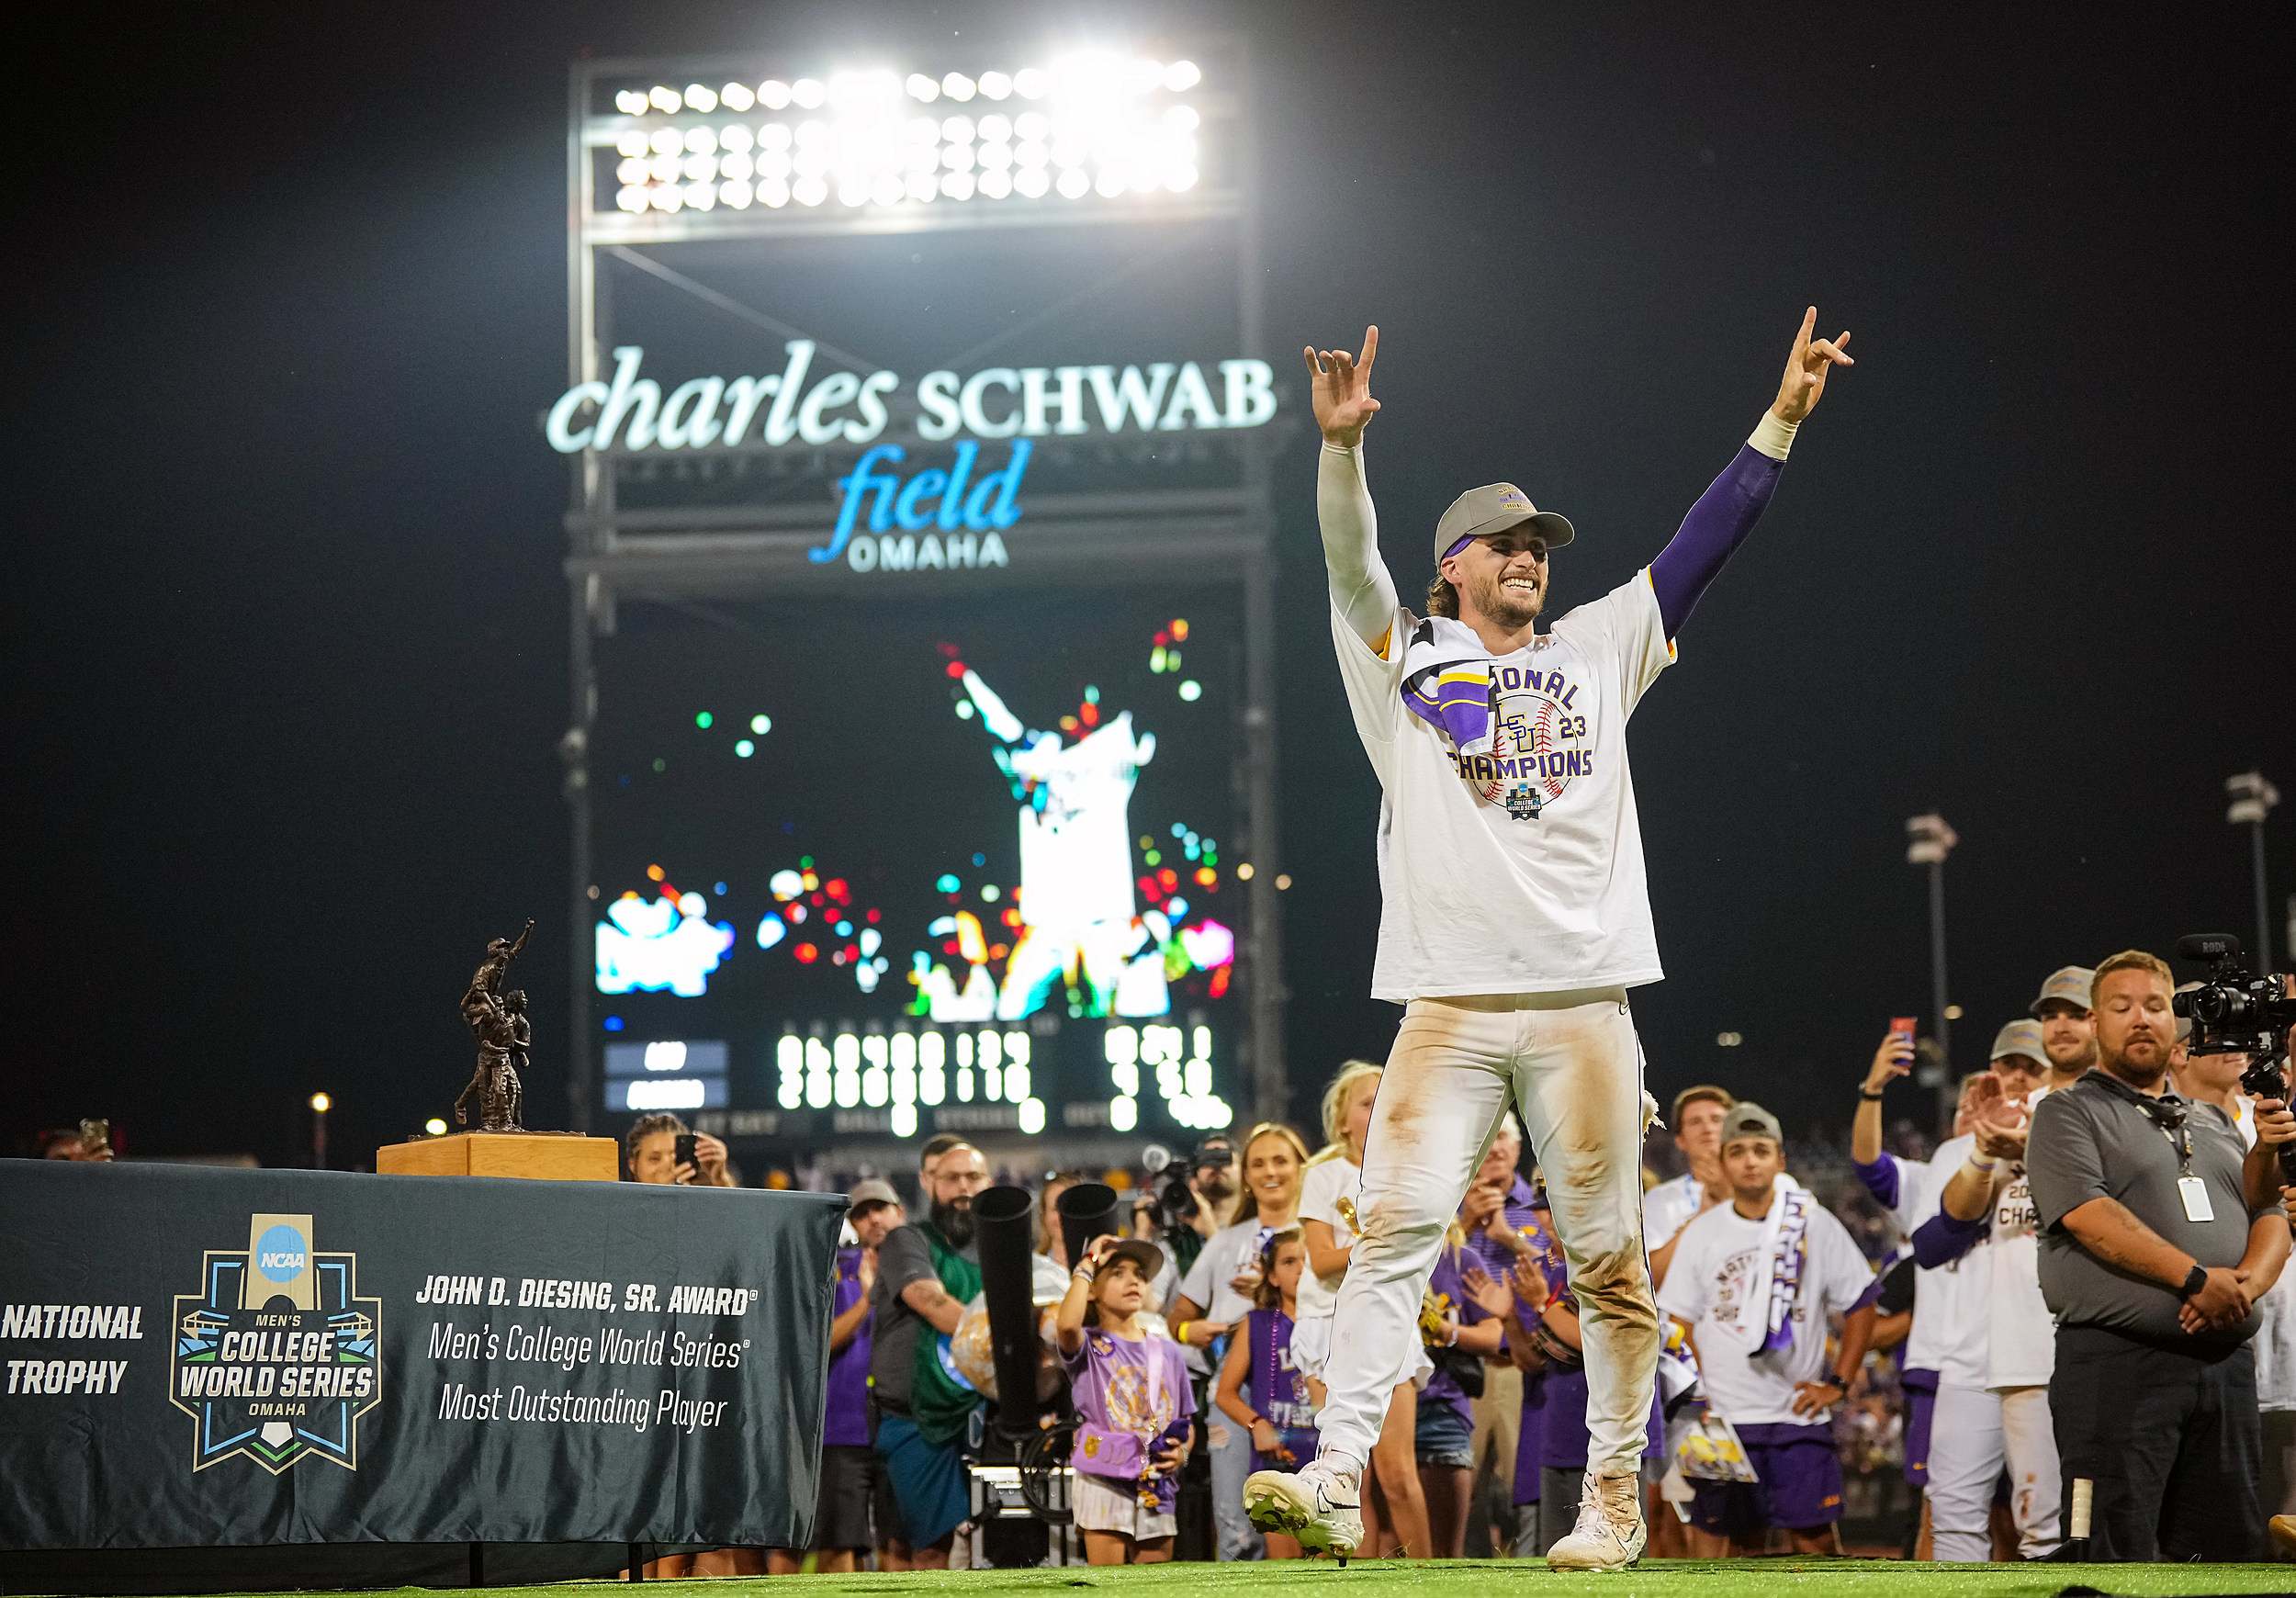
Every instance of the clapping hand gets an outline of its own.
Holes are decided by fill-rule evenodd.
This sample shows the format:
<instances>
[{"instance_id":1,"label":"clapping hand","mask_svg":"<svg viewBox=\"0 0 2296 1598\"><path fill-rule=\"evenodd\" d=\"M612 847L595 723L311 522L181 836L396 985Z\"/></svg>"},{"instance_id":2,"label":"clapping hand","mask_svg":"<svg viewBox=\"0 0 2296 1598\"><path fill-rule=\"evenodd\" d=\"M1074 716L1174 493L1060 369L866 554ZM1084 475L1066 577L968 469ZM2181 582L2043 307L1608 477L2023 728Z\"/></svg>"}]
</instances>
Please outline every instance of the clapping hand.
<instances>
[{"instance_id":1,"label":"clapping hand","mask_svg":"<svg viewBox=\"0 0 2296 1598\"><path fill-rule=\"evenodd\" d=\"M1851 336L1846 330L1835 339L1812 339L1818 309L1813 306L1806 310L1791 352L1773 413L1784 422L1796 423L1805 419L1821 397L1831 365L1855 364L1843 351Z\"/></svg>"},{"instance_id":2,"label":"clapping hand","mask_svg":"<svg viewBox=\"0 0 2296 1598\"><path fill-rule=\"evenodd\" d=\"M1508 1275L1513 1296L1533 1317L1544 1309L1550 1297L1550 1291L1543 1268L1534 1257L1521 1258Z\"/></svg>"},{"instance_id":3,"label":"clapping hand","mask_svg":"<svg viewBox=\"0 0 2296 1598\"><path fill-rule=\"evenodd\" d=\"M1369 418L1380 409L1379 402L1370 397L1367 379L1376 356L1378 332L1376 326L1367 327L1360 361L1344 349L1321 352L1308 346L1304 353L1311 375L1311 401L1315 419L1326 441L1348 449L1357 445Z\"/></svg>"},{"instance_id":4,"label":"clapping hand","mask_svg":"<svg viewBox=\"0 0 2296 1598\"><path fill-rule=\"evenodd\" d=\"M1512 1311L1514 1300L1506 1284L1495 1278L1480 1266L1470 1266L1463 1273L1462 1281L1468 1298L1492 1318L1503 1318Z\"/></svg>"},{"instance_id":5,"label":"clapping hand","mask_svg":"<svg viewBox=\"0 0 2296 1598\"><path fill-rule=\"evenodd\" d=\"M2000 1079L1987 1073L1974 1082L1967 1108L1978 1151L1989 1158L2022 1160L2030 1116L2025 1108L2009 1100Z\"/></svg>"}]
</instances>

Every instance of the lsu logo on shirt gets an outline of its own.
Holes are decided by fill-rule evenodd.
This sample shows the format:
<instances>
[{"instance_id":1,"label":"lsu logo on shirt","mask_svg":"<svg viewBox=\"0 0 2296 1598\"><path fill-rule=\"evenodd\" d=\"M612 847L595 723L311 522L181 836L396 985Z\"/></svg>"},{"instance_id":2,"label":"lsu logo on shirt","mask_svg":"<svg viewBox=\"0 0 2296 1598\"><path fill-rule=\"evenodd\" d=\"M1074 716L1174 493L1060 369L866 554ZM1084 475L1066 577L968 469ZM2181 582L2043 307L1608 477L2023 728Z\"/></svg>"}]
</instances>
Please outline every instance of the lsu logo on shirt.
<instances>
[{"instance_id":1,"label":"lsu logo on shirt","mask_svg":"<svg viewBox=\"0 0 2296 1598\"><path fill-rule=\"evenodd\" d=\"M1560 670L1506 665L1493 670L1494 737L1491 754L1469 757L1446 750L1458 775L1471 785L1484 803L1502 806L1516 820L1533 820L1563 795L1572 780L1593 772L1595 737L1586 707L1580 707L1581 688Z\"/></svg>"}]
</instances>

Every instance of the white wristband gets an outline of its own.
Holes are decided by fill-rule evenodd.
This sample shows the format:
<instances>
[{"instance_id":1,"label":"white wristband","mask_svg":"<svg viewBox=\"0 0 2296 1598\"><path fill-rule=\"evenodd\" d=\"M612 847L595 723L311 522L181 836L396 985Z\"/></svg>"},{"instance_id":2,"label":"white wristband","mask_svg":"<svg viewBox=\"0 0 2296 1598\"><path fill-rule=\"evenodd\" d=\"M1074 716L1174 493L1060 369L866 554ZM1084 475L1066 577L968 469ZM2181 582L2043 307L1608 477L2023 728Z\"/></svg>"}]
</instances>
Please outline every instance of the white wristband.
<instances>
[{"instance_id":1,"label":"white wristband","mask_svg":"<svg viewBox=\"0 0 2296 1598\"><path fill-rule=\"evenodd\" d=\"M1780 461L1787 460L1798 423L1784 422L1773 411L1766 411L1746 442L1759 452Z\"/></svg>"}]
</instances>

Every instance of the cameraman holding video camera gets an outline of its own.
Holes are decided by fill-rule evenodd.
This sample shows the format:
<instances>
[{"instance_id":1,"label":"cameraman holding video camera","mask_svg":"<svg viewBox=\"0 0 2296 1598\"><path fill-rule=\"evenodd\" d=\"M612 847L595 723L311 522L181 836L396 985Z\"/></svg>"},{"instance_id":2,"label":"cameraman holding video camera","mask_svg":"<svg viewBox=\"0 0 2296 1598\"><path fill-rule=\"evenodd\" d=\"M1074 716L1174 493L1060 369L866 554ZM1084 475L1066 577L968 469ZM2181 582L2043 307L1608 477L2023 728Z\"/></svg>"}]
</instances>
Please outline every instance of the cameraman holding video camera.
<instances>
[{"instance_id":1,"label":"cameraman holding video camera","mask_svg":"<svg viewBox=\"0 0 2296 1598\"><path fill-rule=\"evenodd\" d=\"M2040 1283L2058 1327L2050 1397L2065 1489L2067 1534L2079 1533L2072 1509L2077 1481L2093 1484L2088 1557L2100 1560L2248 1560L2261 1553L2265 1518L2257 1494L2262 1454L2254 1359L2247 1345L2258 1327L2254 1302L2276 1282L2290 1249L2275 1149L2296 1137L2296 1120L2277 1099L2257 1104L2258 1147L2250 1153L2220 1107L2182 1098L2166 1082L2175 1034L2169 967L2152 954L2129 950L2099 964L2091 994L2099 1064L2034 1107L2025 1157L2042 1240Z\"/></svg>"}]
</instances>

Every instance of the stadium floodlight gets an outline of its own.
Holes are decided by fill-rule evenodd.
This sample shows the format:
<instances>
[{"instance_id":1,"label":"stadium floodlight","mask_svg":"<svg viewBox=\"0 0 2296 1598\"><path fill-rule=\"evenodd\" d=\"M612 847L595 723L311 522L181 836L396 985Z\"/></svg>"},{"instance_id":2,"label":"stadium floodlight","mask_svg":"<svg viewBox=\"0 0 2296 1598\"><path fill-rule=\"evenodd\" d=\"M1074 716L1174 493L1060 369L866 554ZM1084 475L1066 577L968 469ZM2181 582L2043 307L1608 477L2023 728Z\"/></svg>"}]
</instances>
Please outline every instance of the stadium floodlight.
<instances>
[{"instance_id":1,"label":"stadium floodlight","mask_svg":"<svg viewBox=\"0 0 2296 1598\"><path fill-rule=\"evenodd\" d=\"M835 212L909 211L934 205L1026 207L1048 201L1134 204L1151 197L1187 195L1202 182L1204 108L1182 97L1206 85L1195 62L1143 60L1113 51L1087 51L1037 64L934 74L881 67L726 84L662 82L616 90L614 117L592 118L587 141L613 149L619 163L601 169L591 208L637 218L707 210L831 207ZM704 176L702 157L793 149L795 161L721 161ZM673 153L688 157L681 164L639 162ZM917 114L924 106L950 107L945 118Z\"/></svg>"}]
</instances>

